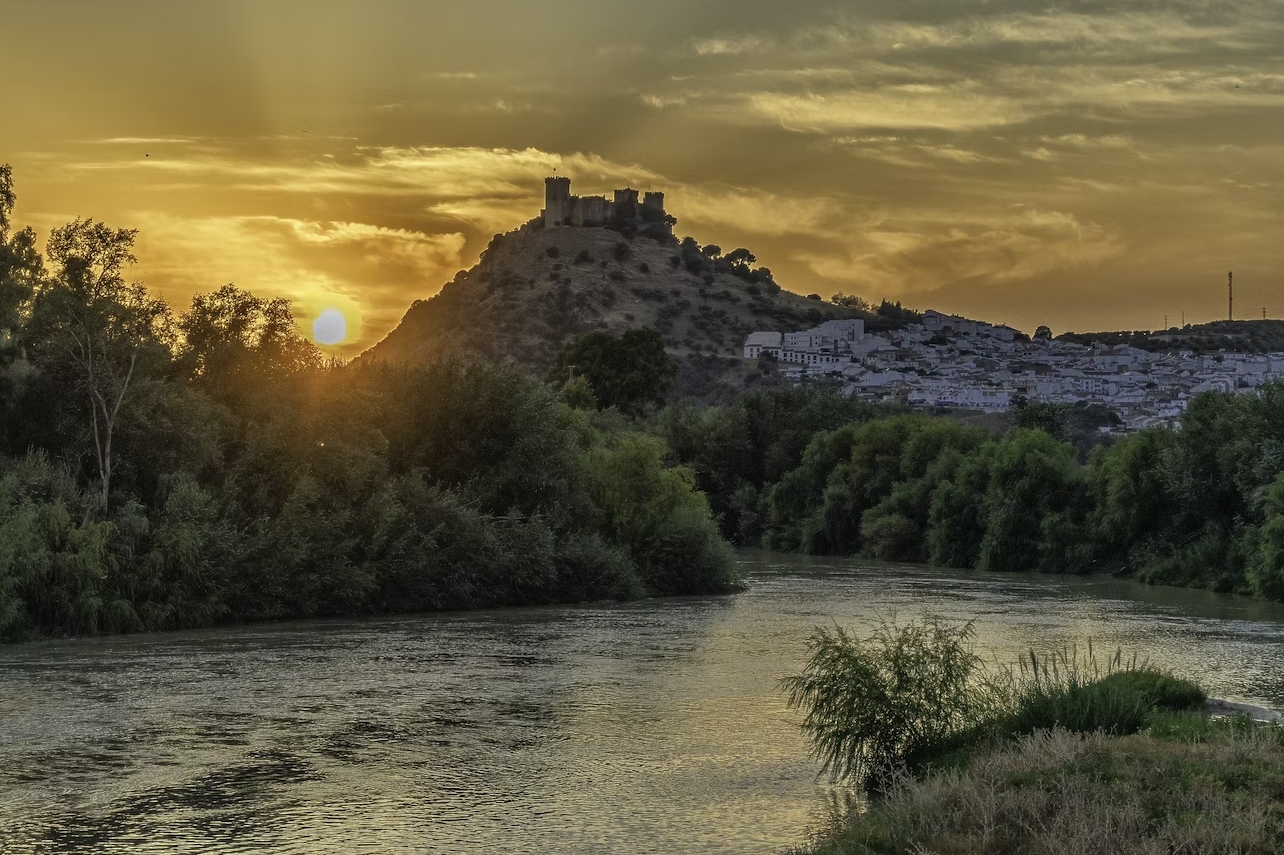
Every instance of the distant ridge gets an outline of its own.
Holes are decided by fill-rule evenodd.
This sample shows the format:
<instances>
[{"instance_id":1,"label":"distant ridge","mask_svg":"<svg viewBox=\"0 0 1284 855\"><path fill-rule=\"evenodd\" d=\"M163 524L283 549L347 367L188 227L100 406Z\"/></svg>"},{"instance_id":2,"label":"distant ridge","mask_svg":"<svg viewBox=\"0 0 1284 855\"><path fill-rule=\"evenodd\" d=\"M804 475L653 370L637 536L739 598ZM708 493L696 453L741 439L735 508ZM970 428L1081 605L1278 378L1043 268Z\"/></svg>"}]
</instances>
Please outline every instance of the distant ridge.
<instances>
[{"instance_id":1,"label":"distant ridge","mask_svg":"<svg viewBox=\"0 0 1284 855\"><path fill-rule=\"evenodd\" d=\"M1167 352L1183 350L1205 352L1222 350L1249 353L1284 352L1284 320L1263 320L1219 321L1153 331L1147 330L1081 333L1069 332L1059 335L1057 339L1090 345L1096 343L1111 346L1124 344L1154 352Z\"/></svg>"}]
</instances>

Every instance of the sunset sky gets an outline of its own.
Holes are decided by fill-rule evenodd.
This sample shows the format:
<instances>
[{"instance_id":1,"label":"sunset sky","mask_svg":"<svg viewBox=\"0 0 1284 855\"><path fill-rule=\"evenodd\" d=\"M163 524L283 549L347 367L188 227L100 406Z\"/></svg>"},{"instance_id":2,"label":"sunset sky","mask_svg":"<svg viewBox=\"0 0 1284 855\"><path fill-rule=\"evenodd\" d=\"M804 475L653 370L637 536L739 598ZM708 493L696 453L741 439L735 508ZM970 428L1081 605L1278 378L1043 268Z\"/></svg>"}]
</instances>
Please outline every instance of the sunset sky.
<instances>
[{"instance_id":1,"label":"sunset sky","mask_svg":"<svg viewBox=\"0 0 1284 855\"><path fill-rule=\"evenodd\" d=\"M1226 271L1235 270L1237 317L1284 314L1284 2L1196 0L1041 3L1022 0L791 0L544 0L202 0L6 0L0 17L5 46L0 85L0 161L13 164L19 199L16 222L47 229L80 215L139 230L137 275L181 310L193 294L232 281L262 296L290 296L304 325L327 307L347 316L349 339L337 352L353 355L386 335L409 306L476 261L488 238L538 214L544 178L555 167L584 194L626 185L665 190L681 236L753 250L787 290L895 299L1033 329L1149 328L1226 316Z\"/></svg>"}]
</instances>

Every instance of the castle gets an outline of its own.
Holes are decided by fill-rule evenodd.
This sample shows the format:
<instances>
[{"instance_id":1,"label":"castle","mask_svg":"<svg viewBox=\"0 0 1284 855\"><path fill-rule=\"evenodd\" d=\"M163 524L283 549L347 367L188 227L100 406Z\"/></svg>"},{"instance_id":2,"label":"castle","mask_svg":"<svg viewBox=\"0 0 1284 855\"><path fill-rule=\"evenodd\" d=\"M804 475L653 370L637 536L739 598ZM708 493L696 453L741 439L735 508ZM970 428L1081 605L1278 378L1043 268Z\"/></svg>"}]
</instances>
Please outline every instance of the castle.
<instances>
[{"instance_id":1,"label":"castle","mask_svg":"<svg viewBox=\"0 0 1284 855\"><path fill-rule=\"evenodd\" d=\"M609 200L604 196L577 196L571 194L571 180L566 177L554 176L545 179L545 208L540 212L545 228L557 228L567 226L601 227L613 221L641 220L667 227L671 231L673 223L664 210L664 193L647 191L639 202L639 191L629 188L614 191L613 199Z\"/></svg>"}]
</instances>

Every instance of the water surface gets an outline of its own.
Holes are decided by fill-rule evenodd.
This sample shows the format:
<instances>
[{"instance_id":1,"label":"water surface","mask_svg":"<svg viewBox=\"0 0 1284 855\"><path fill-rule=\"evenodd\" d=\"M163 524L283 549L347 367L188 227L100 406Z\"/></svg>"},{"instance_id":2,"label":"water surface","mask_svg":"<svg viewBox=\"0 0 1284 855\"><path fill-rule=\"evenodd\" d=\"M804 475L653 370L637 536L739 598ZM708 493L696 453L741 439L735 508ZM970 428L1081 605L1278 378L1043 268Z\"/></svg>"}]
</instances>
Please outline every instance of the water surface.
<instances>
[{"instance_id":1,"label":"water surface","mask_svg":"<svg viewBox=\"0 0 1284 855\"><path fill-rule=\"evenodd\" d=\"M829 794L776 685L802 666L806 637L817 623L864 627L879 613L931 611L954 619L976 619L981 653L1007 660L1033 645L1044 650L1093 639L1098 651L1124 647L1200 680L1218 696L1284 708L1284 606L1201 592L1154 588L1108 579L963 574L917 566L743 553L750 591L730 597L268 625L0 647L0 853L772 853L801 840L807 827L822 819Z\"/></svg>"}]
</instances>

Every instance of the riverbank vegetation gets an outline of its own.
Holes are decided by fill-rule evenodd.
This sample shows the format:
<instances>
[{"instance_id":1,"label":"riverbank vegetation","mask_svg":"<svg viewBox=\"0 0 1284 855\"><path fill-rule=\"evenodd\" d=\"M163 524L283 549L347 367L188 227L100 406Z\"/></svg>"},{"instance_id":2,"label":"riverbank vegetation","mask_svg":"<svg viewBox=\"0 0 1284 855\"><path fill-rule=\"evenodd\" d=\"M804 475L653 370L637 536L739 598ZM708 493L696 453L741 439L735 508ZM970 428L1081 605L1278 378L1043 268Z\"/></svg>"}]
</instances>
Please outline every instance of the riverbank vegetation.
<instances>
[{"instance_id":1,"label":"riverbank vegetation","mask_svg":"<svg viewBox=\"0 0 1284 855\"><path fill-rule=\"evenodd\" d=\"M825 768L862 788L867 797L833 819L798 855L851 855L871 853L1165 853L1180 852L1273 853L1284 836L1284 729L1247 719L1212 719L1202 711L1205 693L1194 683L1117 656L1100 666L1090 654L1037 655L1011 668L986 668L970 649L971 629L926 619L902 625L884 624L867 638L820 630L811 640L811 657L804 673L786 682L792 704L805 710L804 728Z\"/></svg>"},{"instance_id":2,"label":"riverbank vegetation","mask_svg":"<svg viewBox=\"0 0 1284 855\"><path fill-rule=\"evenodd\" d=\"M1089 448L1071 441L1065 408L1029 403L1017 414L1014 426L999 432L966 426L950 418L881 410L814 387L754 392L732 406L716 408L671 407L656 418L653 429L668 441L679 461L693 468L728 537L742 544L815 554L848 555L995 571L1110 572L1156 583L1203 587L1284 600L1284 383L1270 383L1251 394L1205 393L1194 398L1176 426L1151 428Z\"/></svg>"},{"instance_id":3,"label":"riverbank vegetation","mask_svg":"<svg viewBox=\"0 0 1284 855\"><path fill-rule=\"evenodd\" d=\"M231 285L197 297L181 315L128 277L135 234L81 219L53 231L42 256L31 230L10 227L14 198L7 169L0 169L0 639L182 628L242 620L441 609L728 591L737 588L733 558L687 468L669 465L663 442L615 416L570 408L553 390L516 368L445 363L415 368L330 363L298 332L286 300L261 300Z\"/></svg>"}]
</instances>

